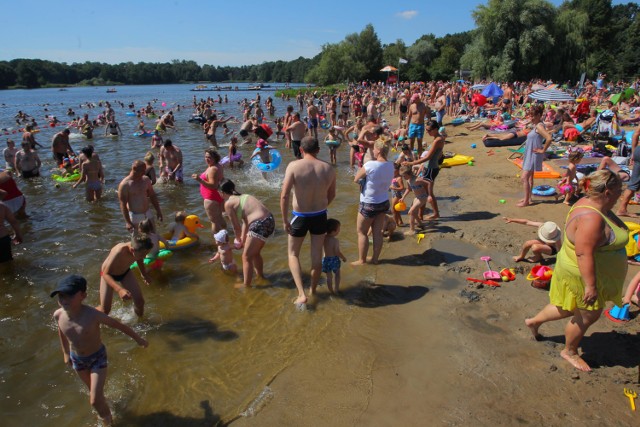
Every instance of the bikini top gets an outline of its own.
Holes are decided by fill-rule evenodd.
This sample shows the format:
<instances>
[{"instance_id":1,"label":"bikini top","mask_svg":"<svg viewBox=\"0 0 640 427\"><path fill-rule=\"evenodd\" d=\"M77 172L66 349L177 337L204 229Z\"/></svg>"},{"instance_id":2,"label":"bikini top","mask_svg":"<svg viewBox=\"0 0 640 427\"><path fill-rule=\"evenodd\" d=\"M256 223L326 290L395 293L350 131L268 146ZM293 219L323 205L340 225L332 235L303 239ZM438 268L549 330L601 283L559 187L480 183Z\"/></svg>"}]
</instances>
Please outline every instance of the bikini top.
<instances>
[{"instance_id":1,"label":"bikini top","mask_svg":"<svg viewBox=\"0 0 640 427\"><path fill-rule=\"evenodd\" d=\"M249 195L245 194L239 196L239 203L237 208L236 211L237 216L239 220L242 220L242 217L245 203Z\"/></svg>"}]
</instances>

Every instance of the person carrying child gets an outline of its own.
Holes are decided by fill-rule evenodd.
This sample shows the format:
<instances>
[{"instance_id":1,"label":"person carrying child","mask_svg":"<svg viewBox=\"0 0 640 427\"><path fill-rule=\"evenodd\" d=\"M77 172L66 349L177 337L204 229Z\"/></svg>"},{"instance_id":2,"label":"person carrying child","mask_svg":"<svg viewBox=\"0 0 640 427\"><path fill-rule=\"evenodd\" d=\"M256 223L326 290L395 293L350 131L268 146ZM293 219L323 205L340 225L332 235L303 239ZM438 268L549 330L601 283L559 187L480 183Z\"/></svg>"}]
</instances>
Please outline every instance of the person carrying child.
<instances>
[{"instance_id":1,"label":"person carrying child","mask_svg":"<svg viewBox=\"0 0 640 427\"><path fill-rule=\"evenodd\" d=\"M574 151L571 151L568 156L569 163L567 167L567 170L563 177L559 182L557 187L560 194L565 196L563 203L570 206L571 197L572 198L576 191L577 187L576 177L577 169L576 165L581 161L584 156L584 151L579 148Z\"/></svg>"},{"instance_id":2,"label":"person carrying child","mask_svg":"<svg viewBox=\"0 0 640 427\"><path fill-rule=\"evenodd\" d=\"M322 272L326 273L327 277L327 285L329 292L333 295L339 294L339 288L341 280L340 267L341 269L341 261L346 262L347 260L340 250L339 243L337 237L340 231L341 223L336 219L331 218L327 220L327 231L323 246L324 254L322 261ZM316 286L312 285L310 294L314 295ZM335 276L335 289L334 286L334 274Z\"/></svg>"},{"instance_id":3,"label":"person carrying child","mask_svg":"<svg viewBox=\"0 0 640 427\"><path fill-rule=\"evenodd\" d=\"M428 197L427 188L428 184L425 180L414 175L413 170L411 166L401 166L399 172L402 178L406 180L408 184L408 188L406 188L400 200L404 202L407 195L413 190L415 198L408 212L410 219L410 230L404 234L406 235L416 234L416 228L423 228L422 219L420 213L420 208L423 208L426 204Z\"/></svg>"},{"instance_id":4,"label":"person carrying child","mask_svg":"<svg viewBox=\"0 0 640 427\"><path fill-rule=\"evenodd\" d=\"M210 263L220 260L223 271L238 275L238 269L233 256L233 248L229 242L229 236L226 229L222 229L213 235L217 245L217 252L213 257L209 259Z\"/></svg>"},{"instance_id":5,"label":"person carrying child","mask_svg":"<svg viewBox=\"0 0 640 427\"><path fill-rule=\"evenodd\" d=\"M60 308L54 312L53 317L56 322L65 364L71 365L81 379L89 389L91 406L95 409L104 425L112 425L112 415L104 394L104 386L106 382L108 361L106 349L101 339L100 332L100 324L119 330L135 340L137 344L144 348L148 347L148 342L128 326L100 311L82 303L86 297L86 287L87 283L84 277L77 275L70 275L60 281L54 291L49 295L53 298L57 295Z\"/></svg>"},{"instance_id":6,"label":"person carrying child","mask_svg":"<svg viewBox=\"0 0 640 427\"><path fill-rule=\"evenodd\" d=\"M100 296L100 305L96 308L108 315L111 310L114 290L123 301L133 299L135 313L141 318L144 312L144 299L136 277L131 272L130 267L132 263L136 261L145 284L149 285L151 281L148 275L143 261L153 246L150 238L144 234L134 234L129 243L117 243L111 250L101 267Z\"/></svg>"},{"instance_id":7,"label":"person carrying child","mask_svg":"<svg viewBox=\"0 0 640 427\"><path fill-rule=\"evenodd\" d=\"M505 223L514 223L536 227L538 227L538 239L527 240L523 244L520 254L513 257L514 262L529 261L527 262L537 263L543 260L543 255L555 256L561 248L562 233L556 223L549 221L543 223L541 222L531 221L527 219L523 219L504 217ZM531 258L525 258L529 250L531 250L534 256Z\"/></svg>"},{"instance_id":8,"label":"person carrying child","mask_svg":"<svg viewBox=\"0 0 640 427\"><path fill-rule=\"evenodd\" d=\"M189 231L184 224L187 214L185 211L179 211L175 213L175 221L169 228L169 232L171 233L171 237L168 241L172 244L174 244L178 241L183 239L187 237L197 238L196 234L189 232Z\"/></svg>"}]
</instances>

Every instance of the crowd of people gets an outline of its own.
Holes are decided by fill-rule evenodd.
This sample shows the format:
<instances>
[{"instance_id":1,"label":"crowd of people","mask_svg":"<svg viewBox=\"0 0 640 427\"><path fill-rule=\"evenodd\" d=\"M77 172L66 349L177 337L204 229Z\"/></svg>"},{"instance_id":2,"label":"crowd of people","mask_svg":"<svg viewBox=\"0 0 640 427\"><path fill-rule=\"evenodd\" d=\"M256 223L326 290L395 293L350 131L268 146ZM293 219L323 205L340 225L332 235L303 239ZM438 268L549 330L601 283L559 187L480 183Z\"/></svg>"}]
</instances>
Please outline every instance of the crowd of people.
<instances>
[{"instance_id":1,"label":"crowd of people","mask_svg":"<svg viewBox=\"0 0 640 427\"><path fill-rule=\"evenodd\" d=\"M255 156L268 163L272 128L265 124L269 115L276 128L275 141L281 136L294 159L286 166L280 194L281 226L287 234L287 260L297 293L293 302L301 308L316 291L324 272L330 293L340 295L341 263L347 261L339 245L340 222L327 212L336 195L336 165L340 145L349 145L349 164L354 172L354 187L359 186L359 206L356 221L358 256L350 265L379 264L385 236L390 236L397 227L409 226L405 235L420 233L427 222L441 219L434 188L445 154L445 117L483 118L492 115L500 122L520 115L526 137L522 171L524 196L517 206L530 206L534 172L540 171L544 157L557 132L591 127L592 110L588 108L586 118L576 115L578 105L564 104L546 114L543 104L529 104L533 83L504 84L504 94L498 102L479 105L469 83L430 82L426 84L361 84L333 94L313 92L282 100L291 102L282 118L274 118L273 99L244 101L239 104L242 122L215 109L227 99L193 99L194 117L211 147L204 151L205 171L188 175L197 182L216 248L210 262L220 262L223 270L238 278L237 287L251 287L255 278L264 279L262 249L274 234L276 218L258 197L241 193L234 182L225 178L216 133L220 127L226 135L236 128L227 152L230 167L243 165L235 160L239 143L256 145ZM86 279L73 275L63 279L53 293L62 308L56 312L65 362L69 361L91 390L91 403L107 424L112 418L103 393L106 357L96 326L101 323L119 329L144 346L148 344L132 330L109 317L114 293L124 301L132 300L137 316L144 315L144 296L130 265L136 261L144 283L152 281L142 261L149 255L157 255L161 243L168 244L157 232L155 222L164 220L161 204L153 188L157 180L184 182L184 153L168 136L176 127L171 110L158 116L149 152L143 160L135 160L118 187L118 198L124 226L132 236L127 242L115 244L101 266L100 303L96 311L82 303L86 296ZM569 168L560 186L568 187L564 201L572 206L563 232L546 223L506 217L507 221L539 227L542 240L528 241L514 261L524 261L529 250L533 251L532 263L558 254L549 305L526 322L536 339L540 338L539 328L546 322L572 316L566 331L566 346L560 355L581 371L591 370L578 353L578 346L588 327L598 319L608 300L620 304L627 266L624 248L628 239L626 226L612 211L624 190L621 175L607 157L600 170L578 181L575 168ZM0 262L12 260L11 245L23 240L18 218L25 216L26 201L10 171L22 180L37 177L42 164L31 120L27 122L19 151L9 138L4 154L7 170L0 173ZM63 175L80 175L74 187L84 182L87 202L100 200L105 178L103 163L91 144L76 152L69 142L70 127L54 134L51 143L52 159ZM104 124L105 135L122 135L113 106L107 102L97 120L91 121L87 114L73 124L88 140L95 125ZM640 187L640 168L633 169L618 214L627 215L628 198ZM300 255L306 236L310 234L310 282L306 292ZM177 212L170 242L190 236L185 212ZM605 88L588 82L579 96L596 104L604 102ZM409 224L404 224L399 206L413 193L413 201L408 204ZM631 283L623 300L637 304L639 291ZM321 138L330 149L330 163L318 158ZM632 159L640 161L637 131L631 147ZM137 116L156 114L150 104L136 111ZM639 104L636 96L619 107L628 111ZM241 266L235 264L233 250L242 250ZM30 120L21 110L16 116L19 123ZM159 160L159 178L154 167L155 155ZM147 132L141 119L137 131ZM573 166L583 157L574 154ZM369 236L373 247L369 258ZM78 328L88 333L76 335Z\"/></svg>"}]
</instances>

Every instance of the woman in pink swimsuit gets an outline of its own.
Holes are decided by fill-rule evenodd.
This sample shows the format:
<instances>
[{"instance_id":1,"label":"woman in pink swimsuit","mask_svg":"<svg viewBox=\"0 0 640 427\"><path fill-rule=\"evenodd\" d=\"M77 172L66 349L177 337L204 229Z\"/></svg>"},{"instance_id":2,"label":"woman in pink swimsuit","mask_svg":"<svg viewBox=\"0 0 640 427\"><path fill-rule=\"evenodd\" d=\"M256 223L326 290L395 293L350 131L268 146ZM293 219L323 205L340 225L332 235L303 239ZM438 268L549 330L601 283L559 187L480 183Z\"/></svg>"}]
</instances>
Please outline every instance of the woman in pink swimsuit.
<instances>
[{"instance_id":1,"label":"woman in pink swimsuit","mask_svg":"<svg viewBox=\"0 0 640 427\"><path fill-rule=\"evenodd\" d=\"M193 174L191 177L200 183L200 192L204 200L204 208L210 221L212 222L212 231L215 235L219 230L226 228L226 224L222 216L223 204L223 200L218 190L220 183L223 179L223 168L219 164L220 156L216 150L212 149L205 150L205 160L208 167L201 175Z\"/></svg>"}]
</instances>

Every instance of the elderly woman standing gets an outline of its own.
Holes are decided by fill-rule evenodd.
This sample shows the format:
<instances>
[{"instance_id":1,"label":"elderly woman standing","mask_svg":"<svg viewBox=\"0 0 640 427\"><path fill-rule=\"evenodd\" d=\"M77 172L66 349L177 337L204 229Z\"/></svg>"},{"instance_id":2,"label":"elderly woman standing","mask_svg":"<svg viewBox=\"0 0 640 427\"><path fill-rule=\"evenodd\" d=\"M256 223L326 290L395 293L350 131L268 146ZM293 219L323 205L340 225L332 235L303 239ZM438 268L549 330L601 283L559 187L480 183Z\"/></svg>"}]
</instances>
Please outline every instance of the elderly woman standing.
<instances>
[{"instance_id":1,"label":"elderly woman standing","mask_svg":"<svg viewBox=\"0 0 640 427\"><path fill-rule=\"evenodd\" d=\"M542 122L543 107L536 105L530 108L531 122L533 129L528 133L525 145L525 150L522 168L522 175L521 179L524 187L524 197L516 206L523 207L530 205L535 171L541 171L544 155L552 140L551 134L547 131Z\"/></svg>"},{"instance_id":2,"label":"elderly woman standing","mask_svg":"<svg viewBox=\"0 0 640 427\"><path fill-rule=\"evenodd\" d=\"M265 207L263 203L253 196L239 193L235 190L235 185L231 180L225 179L220 186L222 196L225 201L224 210L232 223L235 235L235 243L237 247L244 247L242 257L243 263L244 287L251 287L254 270L258 277L264 278L263 269L263 259L261 255L261 251L269 237L275 232L275 221L271 212Z\"/></svg>"},{"instance_id":3,"label":"elderly woman standing","mask_svg":"<svg viewBox=\"0 0 640 427\"><path fill-rule=\"evenodd\" d=\"M207 164L207 169L201 175L193 174L191 177L200 183L200 192L204 202L204 208L210 221L212 222L212 231L215 235L219 230L226 228L226 224L222 216L223 205L224 201L218 190L220 183L224 179L223 172L223 168L219 163L221 158L219 154L214 148L205 150L205 160Z\"/></svg>"},{"instance_id":4,"label":"elderly woman standing","mask_svg":"<svg viewBox=\"0 0 640 427\"><path fill-rule=\"evenodd\" d=\"M565 226L565 241L558 255L549 295L551 303L543 308L535 317L525 320L525 324L529 327L537 341L542 336L537 332L543 323L568 317L572 317L565 327L565 346L560 355L580 371L591 371L590 366L578 355L578 347L588 328L599 319L606 301L613 301L616 305L621 305L622 290L627 270L627 262L625 246L628 241L628 230L625 225L611 210L622 193L622 181L616 173L606 169L594 172L579 183L587 196L575 204L569 212Z\"/></svg>"},{"instance_id":5,"label":"elderly woman standing","mask_svg":"<svg viewBox=\"0 0 640 427\"><path fill-rule=\"evenodd\" d=\"M373 246L373 254L370 262L376 265L382 248L383 238L383 228L385 216L390 207L388 188L394 176L394 168L393 163L387 161L389 146L385 139L379 138L373 145L373 160L366 162L355 175L354 182L361 184L360 205L357 220L358 246L359 258L351 265L360 265L365 264L369 245L368 234L370 228L372 230Z\"/></svg>"}]
</instances>

